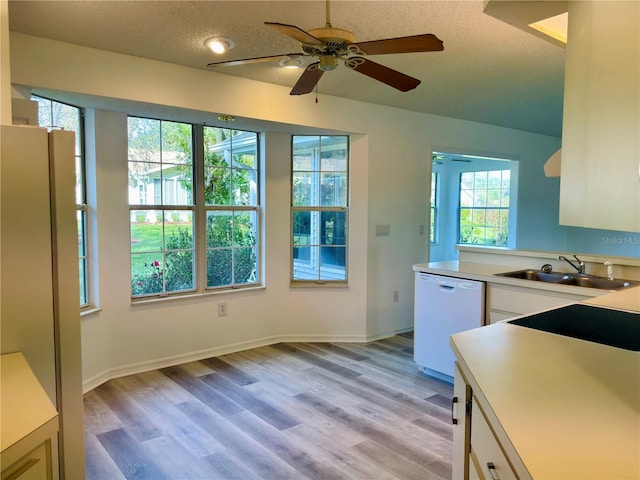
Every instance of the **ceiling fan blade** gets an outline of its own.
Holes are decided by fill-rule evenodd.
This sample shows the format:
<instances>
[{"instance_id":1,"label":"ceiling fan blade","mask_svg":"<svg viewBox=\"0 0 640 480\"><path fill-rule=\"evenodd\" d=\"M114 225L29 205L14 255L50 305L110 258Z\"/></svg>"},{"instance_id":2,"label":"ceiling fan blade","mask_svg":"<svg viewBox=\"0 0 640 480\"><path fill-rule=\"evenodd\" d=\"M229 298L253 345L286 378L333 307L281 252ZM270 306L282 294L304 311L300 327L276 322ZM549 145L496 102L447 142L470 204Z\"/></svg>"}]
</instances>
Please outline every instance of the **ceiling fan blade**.
<instances>
[{"instance_id":1,"label":"ceiling fan blade","mask_svg":"<svg viewBox=\"0 0 640 480\"><path fill-rule=\"evenodd\" d=\"M301 29L295 26L285 24L270 22L265 22L265 25L269 25L275 29L279 32L296 40L301 43L305 44L316 45L324 45L324 42L313 36Z\"/></svg>"},{"instance_id":2,"label":"ceiling fan blade","mask_svg":"<svg viewBox=\"0 0 640 480\"><path fill-rule=\"evenodd\" d=\"M207 64L207 67L220 66L234 66L251 64L260 63L278 60L285 58L296 57L303 56L299 53L292 53L288 54L284 54L269 56L250 58L234 60L227 61L215 62Z\"/></svg>"},{"instance_id":3,"label":"ceiling fan blade","mask_svg":"<svg viewBox=\"0 0 640 480\"><path fill-rule=\"evenodd\" d=\"M312 92L324 72L318 68L319 62L310 64L305 70L291 91L289 95L303 95Z\"/></svg>"},{"instance_id":4,"label":"ceiling fan blade","mask_svg":"<svg viewBox=\"0 0 640 480\"><path fill-rule=\"evenodd\" d=\"M386 54L405 53L413 53L435 51L441 51L444 49L443 42L433 34L425 34L411 36L354 43L353 46L357 46L363 53L370 55Z\"/></svg>"},{"instance_id":5,"label":"ceiling fan blade","mask_svg":"<svg viewBox=\"0 0 640 480\"><path fill-rule=\"evenodd\" d=\"M421 81L395 70L361 57L352 57L344 61L347 67L388 85L401 91L406 92L415 88L421 83Z\"/></svg>"}]
</instances>

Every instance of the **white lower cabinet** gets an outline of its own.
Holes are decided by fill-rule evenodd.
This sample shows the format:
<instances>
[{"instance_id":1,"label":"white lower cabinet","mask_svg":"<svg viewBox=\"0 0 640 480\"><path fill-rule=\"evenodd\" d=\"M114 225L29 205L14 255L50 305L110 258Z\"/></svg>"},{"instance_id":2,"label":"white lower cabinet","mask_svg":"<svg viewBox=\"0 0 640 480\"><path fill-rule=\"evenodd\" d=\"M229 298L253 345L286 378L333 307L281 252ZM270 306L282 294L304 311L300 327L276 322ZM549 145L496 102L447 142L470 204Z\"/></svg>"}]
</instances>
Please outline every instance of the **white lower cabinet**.
<instances>
[{"instance_id":1,"label":"white lower cabinet","mask_svg":"<svg viewBox=\"0 0 640 480\"><path fill-rule=\"evenodd\" d=\"M514 471L502 445L495 435L494 431L486 417L478 400L473 394L473 391L457 361L454 376L454 394L452 402L453 440L453 455L452 480L509 480L518 478Z\"/></svg>"},{"instance_id":2,"label":"white lower cabinet","mask_svg":"<svg viewBox=\"0 0 640 480\"><path fill-rule=\"evenodd\" d=\"M481 480L504 480L517 479L504 453L500 444L494 435L479 405L475 402L471 419L470 466L470 470L475 470L474 474Z\"/></svg>"},{"instance_id":3,"label":"white lower cabinet","mask_svg":"<svg viewBox=\"0 0 640 480\"><path fill-rule=\"evenodd\" d=\"M28 454L23 457L12 465L2 471L1 480L49 480L52 478L51 455L51 441L46 441Z\"/></svg>"}]
</instances>

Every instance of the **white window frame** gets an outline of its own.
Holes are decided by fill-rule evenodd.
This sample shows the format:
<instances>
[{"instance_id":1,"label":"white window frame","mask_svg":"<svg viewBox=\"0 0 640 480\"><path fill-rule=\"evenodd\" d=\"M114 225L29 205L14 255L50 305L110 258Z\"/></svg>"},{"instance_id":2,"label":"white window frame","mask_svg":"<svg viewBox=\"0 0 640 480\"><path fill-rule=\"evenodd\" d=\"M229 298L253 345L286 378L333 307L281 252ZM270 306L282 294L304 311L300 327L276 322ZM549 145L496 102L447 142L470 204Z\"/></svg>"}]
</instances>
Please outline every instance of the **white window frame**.
<instances>
[{"instance_id":1,"label":"white window frame","mask_svg":"<svg viewBox=\"0 0 640 480\"><path fill-rule=\"evenodd\" d=\"M63 129L74 132L76 136L76 143L74 148L76 180L76 214L79 236L78 258L79 262L80 307L82 311L92 309L90 262L88 222L89 212L87 201L87 194L84 131L84 108L38 95L32 95L31 99L39 104L38 122L40 127L46 128L50 131L56 129ZM78 117L78 130L74 129L69 125L56 125L53 109L56 104L64 107L76 109ZM42 108L48 105L48 115L43 115Z\"/></svg>"},{"instance_id":2,"label":"white window frame","mask_svg":"<svg viewBox=\"0 0 640 480\"><path fill-rule=\"evenodd\" d=\"M347 285L349 277L349 234L349 210L350 138L345 135L294 135L291 139L291 211L290 256L291 260L290 281L291 285ZM338 173L345 173L345 195L344 205L323 206L316 202L310 202L310 205L295 205L295 152L295 139L300 137L317 138L319 147L313 150L312 157L311 178L310 192L312 197L319 198L319 191L322 173L330 173L329 171L323 172L320 167L322 152L322 138L344 137L346 148L346 165L345 170ZM318 228L322 214L333 212L344 215L344 244L339 244L339 248L344 248L344 269L323 265L319 254L323 248L327 248L326 244L322 244L321 233ZM310 236L313 240L307 243L317 248L309 248L310 257L307 263L296 260L296 249L300 245L296 240L297 234L295 224L295 220L297 212L310 212ZM309 277L315 274L315 278L300 278L304 275ZM299 170L298 172L307 172L307 170Z\"/></svg>"},{"instance_id":3,"label":"white window frame","mask_svg":"<svg viewBox=\"0 0 640 480\"><path fill-rule=\"evenodd\" d=\"M201 124L160 119L147 119L132 114L128 117L163 122L180 123L191 126L192 138L192 175L191 200L190 204L155 204L159 194L155 191L144 193L135 188L142 203L147 196L153 199L153 204L129 204L130 222L132 222L132 213L137 211L188 212L192 219L191 239L193 283L192 288L167 292L164 280L162 292L156 292L133 294L133 271L130 275L132 283L132 301L146 300L156 297L177 297L221 291L236 290L261 286L261 237L260 172L261 164L259 144L261 135L256 132L234 130L223 127L206 127ZM207 204L205 200L205 161L204 128L220 128L231 133L226 149L230 149L233 158L233 133L245 133L255 136L255 150L253 150L255 157L256 194L252 199L255 205L223 205ZM208 256L210 249L207 245L207 223L208 213L214 211L232 212L233 219L237 213L250 212L255 213L255 260L255 268L249 281L237 282L234 276L236 267L235 252L241 247L233 243L231 247L232 253L231 275L232 281L223 285L209 286L207 280ZM172 182L161 181L149 183L155 187L159 185L163 188L167 186L174 187L173 198L180 200L185 192L179 191L177 179ZM167 254L166 245L162 245L163 260ZM160 265L164 275L164 265ZM223 147L222 142L216 146Z\"/></svg>"},{"instance_id":4,"label":"white window frame","mask_svg":"<svg viewBox=\"0 0 640 480\"><path fill-rule=\"evenodd\" d=\"M459 184L459 197L460 201L458 213L458 243L470 245L479 245L505 247L509 245L509 232L510 210L511 204L510 200L511 192L511 177L512 173L510 169L496 169L492 170L470 171L460 173ZM497 212L500 219L503 217L502 213L506 211L507 226L503 227L499 222L498 227L504 232L504 241L494 243L488 242L471 242L463 241L462 236L462 230L463 226L461 220L463 210L470 210L474 216L475 212L484 211L485 220L488 212L493 211ZM475 200L476 192L481 191L486 191L488 196L489 190L500 190L501 193L506 190L508 200L506 205L503 204L503 196L500 195L501 200L500 205L496 206L487 205L487 201L476 204ZM483 188L475 188L477 178L479 174L488 174L499 172L501 173L500 189L490 189L487 180L487 187ZM474 174L474 186L470 189L462 189L462 176L466 174ZM471 192L472 201L471 205L463 205L462 199L463 191ZM486 229L493 225L487 225L486 221L482 224L473 222L472 224ZM504 188L504 172L508 172L508 186ZM483 238L487 239L486 234Z\"/></svg>"}]
</instances>

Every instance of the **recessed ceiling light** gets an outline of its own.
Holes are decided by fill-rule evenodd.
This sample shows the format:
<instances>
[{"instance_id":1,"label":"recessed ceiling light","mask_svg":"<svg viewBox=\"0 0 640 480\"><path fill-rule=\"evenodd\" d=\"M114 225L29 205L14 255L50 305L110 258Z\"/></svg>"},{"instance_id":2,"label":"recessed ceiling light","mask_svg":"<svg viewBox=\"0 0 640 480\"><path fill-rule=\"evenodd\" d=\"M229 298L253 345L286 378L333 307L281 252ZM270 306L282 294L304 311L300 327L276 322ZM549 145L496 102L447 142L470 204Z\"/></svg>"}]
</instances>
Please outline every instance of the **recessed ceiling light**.
<instances>
[{"instance_id":1,"label":"recessed ceiling light","mask_svg":"<svg viewBox=\"0 0 640 480\"><path fill-rule=\"evenodd\" d=\"M288 56L290 57L283 58L278 62L280 66L284 68L295 69L300 68L304 65L304 61L301 56Z\"/></svg>"},{"instance_id":2,"label":"recessed ceiling light","mask_svg":"<svg viewBox=\"0 0 640 480\"><path fill-rule=\"evenodd\" d=\"M222 54L229 50L233 48L235 44L232 40L225 37L211 37L204 42L205 46L217 54Z\"/></svg>"}]
</instances>

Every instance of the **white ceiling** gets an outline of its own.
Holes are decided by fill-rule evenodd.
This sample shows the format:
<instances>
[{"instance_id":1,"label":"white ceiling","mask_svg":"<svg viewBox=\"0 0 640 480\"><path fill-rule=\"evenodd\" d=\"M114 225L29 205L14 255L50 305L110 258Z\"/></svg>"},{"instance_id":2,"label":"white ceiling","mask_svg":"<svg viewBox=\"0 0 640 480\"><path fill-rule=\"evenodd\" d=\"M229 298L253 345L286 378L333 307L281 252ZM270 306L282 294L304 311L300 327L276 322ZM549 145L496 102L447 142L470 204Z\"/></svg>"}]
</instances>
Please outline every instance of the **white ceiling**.
<instances>
[{"instance_id":1,"label":"white ceiling","mask_svg":"<svg viewBox=\"0 0 640 480\"><path fill-rule=\"evenodd\" d=\"M342 66L324 75L318 86L318 93L556 136L561 136L565 50L483 13L483 0L431 1L415 0L410 1L390 0L380 1L332 0L331 5L332 26L351 30L359 41L432 33L444 41L444 52L374 56L372 60L417 78L422 82L415 90L403 93ZM310 0L300 1L112 1L39 1L9 0L9 21L11 30L70 43L204 69L209 62L297 52L297 42L264 25L265 21L295 25L304 30L325 26L325 1ZM244 66L215 68L216 72L292 87L302 71L279 68L276 62ZM217 57L204 47L204 40L212 36L225 36L235 41L235 47L223 57Z\"/></svg>"}]
</instances>

